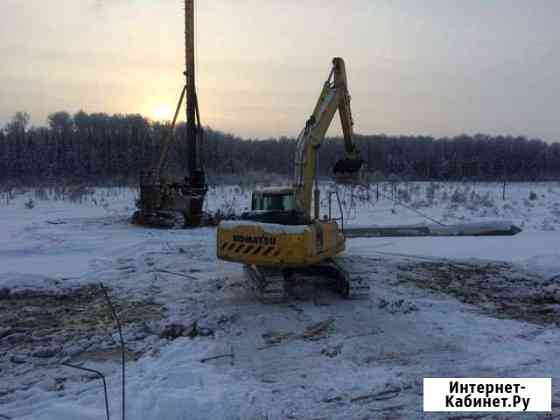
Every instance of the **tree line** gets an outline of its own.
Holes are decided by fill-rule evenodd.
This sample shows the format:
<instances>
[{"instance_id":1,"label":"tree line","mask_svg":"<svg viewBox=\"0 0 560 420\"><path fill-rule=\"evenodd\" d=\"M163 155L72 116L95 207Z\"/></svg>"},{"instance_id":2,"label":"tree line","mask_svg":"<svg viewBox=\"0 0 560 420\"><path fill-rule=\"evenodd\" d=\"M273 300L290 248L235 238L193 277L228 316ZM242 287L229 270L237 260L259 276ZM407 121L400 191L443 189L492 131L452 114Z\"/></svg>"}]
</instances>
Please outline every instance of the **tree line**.
<instances>
[{"instance_id":1,"label":"tree line","mask_svg":"<svg viewBox=\"0 0 560 420\"><path fill-rule=\"evenodd\" d=\"M29 114L19 111L0 132L0 182L45 182L63 180L74 182L134 182L142 170L146 169L159 158L162 141L169 130L168 126L159 122L152 122L140 115L110 115L103 113L87 113L80 111L73 115L66 112L56 112L48 116L48 127L29 127ZM525 181L560 179L560 144L525 137L477 135L462 135L451 138L435 138L428 136L390 136L380 135L356 135L355 139L369 170L378 179L393 177L408 180L469 180L492 181L500 180ZM249 170L286 175L292 174L295 138L242 139L233 135L206 128L202 150L202 154L207 171L212 174L229 175L242 175ZM184 140L185 124L179 124L175 130L175 138L171 146L166 171L172 175L181 175L186 169L187 146ZM343 156L343 142L336 138L327 138L320 151L319 175L328 175L336 160Z\"/></svg>"}]
</instances>

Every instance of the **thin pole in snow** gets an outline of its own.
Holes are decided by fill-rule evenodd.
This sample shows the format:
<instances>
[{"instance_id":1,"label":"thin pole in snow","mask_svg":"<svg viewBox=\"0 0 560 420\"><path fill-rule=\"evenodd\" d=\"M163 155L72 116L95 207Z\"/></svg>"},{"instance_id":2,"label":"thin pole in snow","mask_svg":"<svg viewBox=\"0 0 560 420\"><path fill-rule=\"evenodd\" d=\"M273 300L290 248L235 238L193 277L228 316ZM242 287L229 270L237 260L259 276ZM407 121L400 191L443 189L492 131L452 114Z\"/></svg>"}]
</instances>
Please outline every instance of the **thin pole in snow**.
<instances>
[{"instance_id":1,"label":"thin pole in snow","mask_svg":"<svg viewBox=\"0 0 560 420\"><path fill-rule=\"evenodd\" d=\"M120 320L108 294L107 290L103 284L104 283L100 283L101 290L102 290L105 297L110 308L112 316L117 326L120 339L121 354L122 380L122 420L125 420L125 346L122 334L122 330Z\"/></svg>"}]
</instances>

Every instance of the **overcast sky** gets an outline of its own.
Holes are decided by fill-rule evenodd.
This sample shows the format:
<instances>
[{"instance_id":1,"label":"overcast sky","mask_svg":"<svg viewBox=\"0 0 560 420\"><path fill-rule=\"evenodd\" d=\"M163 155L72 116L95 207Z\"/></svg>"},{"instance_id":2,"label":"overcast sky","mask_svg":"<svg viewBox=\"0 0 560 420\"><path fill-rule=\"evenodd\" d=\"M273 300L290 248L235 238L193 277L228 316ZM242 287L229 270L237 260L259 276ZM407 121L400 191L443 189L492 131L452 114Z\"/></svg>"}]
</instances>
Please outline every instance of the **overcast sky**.
<instances>
[{"instance_id":1,"label":"overcast sky","mask_svg":"<svg viewBox=\"0 0 560 420\"><path fill-rule=\"evenodd\" d=\"M203 124L246 137L296 135L312 110L334 55L344 57L347 66L356 132L363 133L455 135L463 133L518 134L553 141L560 141L560 53L560 1L554 0L198 0L198 86ZM0 0L0 124L6 122L16 110L29 111L34 125L45 124L47 114L57 110L117 113L141 113L151 118L172 112L183 84L183 1L175 0ZM338 134L337 123L328 134Z\"/></svg>"}]
</instances>

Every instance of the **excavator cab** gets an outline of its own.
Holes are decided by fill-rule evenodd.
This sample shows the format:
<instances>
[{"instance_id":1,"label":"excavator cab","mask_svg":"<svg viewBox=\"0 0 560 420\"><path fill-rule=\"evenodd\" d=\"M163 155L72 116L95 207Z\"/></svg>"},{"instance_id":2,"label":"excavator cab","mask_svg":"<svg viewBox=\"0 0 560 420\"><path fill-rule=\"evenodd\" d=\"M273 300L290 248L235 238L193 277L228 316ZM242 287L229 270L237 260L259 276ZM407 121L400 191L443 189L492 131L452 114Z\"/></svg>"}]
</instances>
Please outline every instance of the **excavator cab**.
<instances>
[{"instance_id":1,"label":"excavator cab","mask_svg":"<svg viewBox=\"0 0 560 420\"><path fill-rule=\"evenodd\" d=\"M274 187L272 188L263 188L255 190L252 194L252 198L251 211L243 213L241 217L242 220L250 220L263 223L272 223L284 225L296 225L305 224L305 219L303 213L297 210L294 188L286 187Z\"/></svg>"}]
</instances>

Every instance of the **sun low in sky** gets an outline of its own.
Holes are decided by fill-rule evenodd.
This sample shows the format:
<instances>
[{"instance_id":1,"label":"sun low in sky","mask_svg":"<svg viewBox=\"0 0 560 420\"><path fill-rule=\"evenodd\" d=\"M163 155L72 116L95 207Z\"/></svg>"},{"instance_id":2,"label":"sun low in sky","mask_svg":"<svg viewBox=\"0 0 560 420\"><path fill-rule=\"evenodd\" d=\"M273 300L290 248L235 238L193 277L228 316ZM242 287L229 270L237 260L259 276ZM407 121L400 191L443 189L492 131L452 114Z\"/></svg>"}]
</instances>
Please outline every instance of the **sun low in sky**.
<instances>
[{"instance_id":1,"label":"sun low in sky","mask_svg":"<svg viewBox=\"0 0 560 420\"><path fill-rule=\"evenodd\" d=\"M549 141L560 140L558 117L560 55L556 53L560 30L560 2L553 0L466 0L305 0L266 1L258 0L197 1L197 81L202 124L246 137L296 136L311 113L334 56L342 56L346 62L357 133L453 135L479 133L537 136ZM170 120L184 82L184 28L182 2L177 0L148 1L134 0L49 0L48 5L42 0L0 0L0 127L17 111L29 111L34 125L45 124L47 115L58 110L117 113L141 113L149 118ZM328 134L339 134L337 123Z\"/></svg>"},{"instance_id":2,"label":"sun low in sky","mask_svg":"<svg viewBox=\"0 0 560 420\"><path fill-rule=\"evenodd\" d=\"M149 116L147 116L151 119L158 121L171 121L173 117L173 112L170 106L164 104L160 104L153 107L151 112Z\"/></svg>"}]
</instances>

